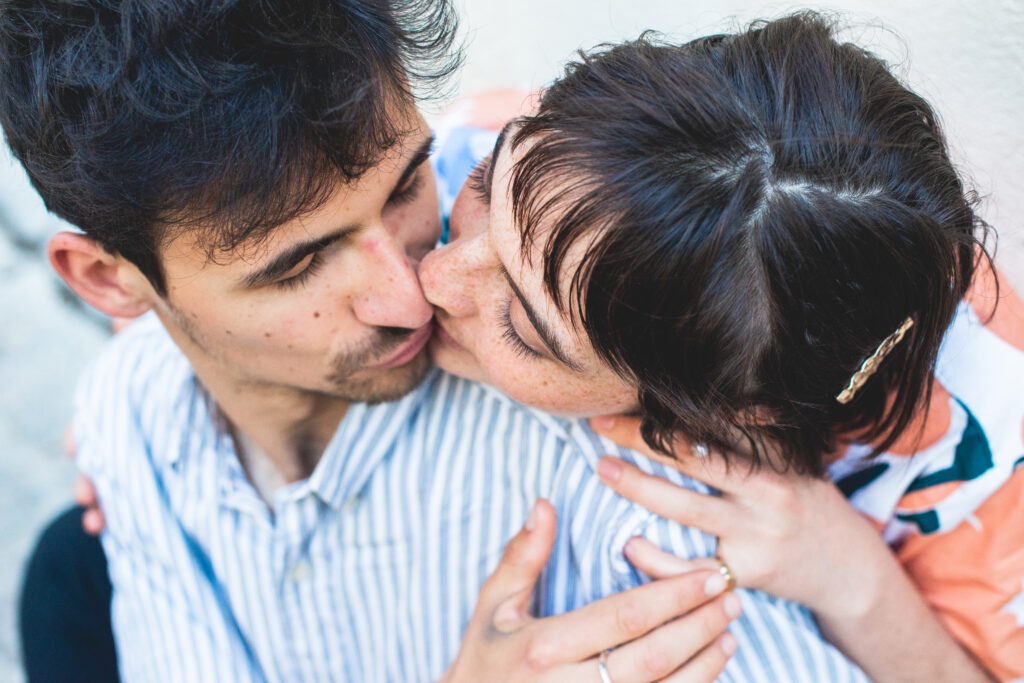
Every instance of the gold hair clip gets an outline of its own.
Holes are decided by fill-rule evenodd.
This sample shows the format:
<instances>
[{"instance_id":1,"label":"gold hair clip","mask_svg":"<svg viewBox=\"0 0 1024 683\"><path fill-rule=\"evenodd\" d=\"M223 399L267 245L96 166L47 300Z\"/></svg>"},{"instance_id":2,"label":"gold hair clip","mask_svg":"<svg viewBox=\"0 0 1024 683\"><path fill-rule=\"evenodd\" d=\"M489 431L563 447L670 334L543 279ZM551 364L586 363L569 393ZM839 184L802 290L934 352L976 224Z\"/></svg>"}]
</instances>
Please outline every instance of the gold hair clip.
<instances>
[{"instance_id":1,"label":"gold hair clip","mask_svg":"<svg viewBox=\"0 0 1024 683\"><path fill-rule=\"evenodd\" d=\"M898 329L885 339L881 343L873 354L863 362L860 368L852 375L846 388L835 397L838 402L844 405L850 402L863 385L875 372L883 360L890 352L903 338L915 321L909 316L903 322Z\"/></svg>"}]
</instances>

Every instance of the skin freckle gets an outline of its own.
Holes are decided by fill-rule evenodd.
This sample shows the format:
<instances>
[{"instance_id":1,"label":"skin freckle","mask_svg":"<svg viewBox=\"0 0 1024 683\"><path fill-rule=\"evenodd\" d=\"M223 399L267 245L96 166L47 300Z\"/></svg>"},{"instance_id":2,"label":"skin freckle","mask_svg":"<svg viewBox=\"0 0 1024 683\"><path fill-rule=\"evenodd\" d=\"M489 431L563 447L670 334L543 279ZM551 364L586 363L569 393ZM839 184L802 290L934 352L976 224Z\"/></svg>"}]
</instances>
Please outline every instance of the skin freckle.
<instances>
[{"instance_id":1,"label":"skin freckle","mask_svg":"<svg viewBox=\"0 0 1024 683\"><path fill-rule=\"evenodd\" d=\"M319 311L315 311L313 315L314 318L318 318L320 317L320 313Z\"/></svg>"},{"instance_id":2,"label":"skin freckle","mask_svg":"<svg viewBox=\"0 0 1024 683\"><path fill-rule=\"evenodd\" d=\"M269 338L272 336L270 332L264 332L264 337Z\"/></svg>"}]
</instances>

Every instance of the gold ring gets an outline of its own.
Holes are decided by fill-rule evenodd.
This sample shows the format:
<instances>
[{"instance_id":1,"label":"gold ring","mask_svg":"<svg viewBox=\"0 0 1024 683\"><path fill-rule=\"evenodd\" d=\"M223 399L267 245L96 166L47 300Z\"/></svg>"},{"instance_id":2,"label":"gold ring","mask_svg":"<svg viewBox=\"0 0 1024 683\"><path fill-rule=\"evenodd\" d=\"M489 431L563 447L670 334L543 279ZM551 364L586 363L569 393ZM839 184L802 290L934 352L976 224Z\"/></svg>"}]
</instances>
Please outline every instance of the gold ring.
<instances>
[{"instance_id":1,"label":"gold ring","mask_svg":"<svg viewBox=\"0 0 1024 683\"><path fill-rule=\"evenodd\" d=\"M727 585L727 590L732 590L736 588L736 580L733 573L725 561L717 554L714 559L719 563L718 571L725 580Z\"/></svg>"}]
</instances>

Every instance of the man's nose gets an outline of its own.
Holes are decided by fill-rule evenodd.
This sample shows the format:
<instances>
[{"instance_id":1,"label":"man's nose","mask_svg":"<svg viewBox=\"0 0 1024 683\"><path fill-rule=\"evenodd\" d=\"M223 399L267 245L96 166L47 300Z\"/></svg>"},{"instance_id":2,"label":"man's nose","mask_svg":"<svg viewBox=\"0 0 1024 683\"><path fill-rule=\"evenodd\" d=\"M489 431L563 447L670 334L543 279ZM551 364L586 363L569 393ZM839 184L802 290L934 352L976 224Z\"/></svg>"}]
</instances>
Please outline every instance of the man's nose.
<instances>
[{"instance_id":1,"label":"man's nose","mask_svg":"<svg viewBox=\"0 0 1024 683\"><path fill-rule=\"evenodd\" d=\"M423 260L419 269L420 280L424 294L429 302L453 317L464 317L473 315L477 311L476 296L478 288L477 284L486 261L486 239L482 236L476 237L463 237L428 254Z\"/></svg>"},{"instance_id":2,"label":"man's nose","mask_svg":"<svg viewBox=\"0 0 1024 683\"><path fill-rule=\"evenodd\" d=\"M417 276L415 263L410 261L403 248L391 239L383 239L368 248L366 270L367 286L354 300L353 306L356 317L362 322L371 326L417 329L428 323L433 315L433 308L425 298Z\"/></svg>"}]
</instances>

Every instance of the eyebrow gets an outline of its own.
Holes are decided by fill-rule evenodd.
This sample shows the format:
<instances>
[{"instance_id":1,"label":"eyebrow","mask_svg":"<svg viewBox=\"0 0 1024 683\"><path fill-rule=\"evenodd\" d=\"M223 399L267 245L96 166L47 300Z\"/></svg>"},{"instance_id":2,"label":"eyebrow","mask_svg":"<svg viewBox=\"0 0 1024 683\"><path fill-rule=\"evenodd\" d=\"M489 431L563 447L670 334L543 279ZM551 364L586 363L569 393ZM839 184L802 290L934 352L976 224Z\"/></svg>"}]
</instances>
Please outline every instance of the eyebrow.
<instances>
[{"instance_id":1,"label":"eyebrow","mask_svg":"<svg viewBox=\"0 0 1024 683\"><path fill-rule=\"evenodd\" d=\"M429 159L430 155L431 149L435 141L435 136L430 134L419 146L414 152L394 187L394 189L402 187L417 170L424 163Z\"/></svg>"},{"instance_id":2,"label":"eyebrow","mask_svg":"<svg viewBox=\"0 0 1024 683\"><path fill-rule=\"evenodd\" d=\"M515 295L523 307L528 318L543 342L559 362L576 372L582 372L582 367L568 357L563 347L557 340L552 332L551 328L536 312L513 280L505 267L501 265L500 270Z\"/></svg>"},{"instance_id":3,"label":"eyebrow","mask_svg":"<svg viewBox=\"0 0 1024 683\"><path fill-rule=\"evenodd\" d=\"M349 225L322 237L293 245L257 271L246 276L242 282L242 287L251 289L262 286L274 281L286 273L310 254L325 248L331 244L360 229L361 225ZM403 186L422 164L428 160L435 138L432 134L418 146L394 186L396 189Z\"/></svg>"},{"instance_id":4,"label":"eyebrow","mask_svg":"<svg viewBox=\"0 0 1024 683\"><path fill-rule=\"evenodd\" d=\"M484 181L484 186L486 190L486 197L489 199L491 195L491 190L493 183L494 169L497 163L498 156L503 147L508 134L514 125L518 124L520 119L513 119L506 123L496 139L494 147L490 155L490 161L487 166Z\"/></svg>"}]
</instances>

